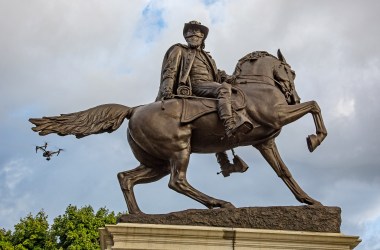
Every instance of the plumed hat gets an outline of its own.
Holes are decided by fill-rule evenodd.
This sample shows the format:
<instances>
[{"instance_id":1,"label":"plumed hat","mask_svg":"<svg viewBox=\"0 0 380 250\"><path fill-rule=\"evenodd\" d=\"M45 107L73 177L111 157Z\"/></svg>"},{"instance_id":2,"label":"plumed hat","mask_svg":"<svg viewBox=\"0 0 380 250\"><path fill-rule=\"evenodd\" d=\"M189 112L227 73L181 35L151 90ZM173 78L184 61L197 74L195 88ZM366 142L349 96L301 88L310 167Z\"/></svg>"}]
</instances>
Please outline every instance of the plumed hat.
<instances>
[{"instance_id":1,"label":"plumed hat","mask_svg":"<svg viewBox=\"0 0 380 250\"><path fill-rule=\"evenodd\" d=\"M191 21L189 22L184 24L183 34L185 37L186 32L190 29L200 29L200 31L204 34L204 38L205 40L208 34L209 30L206 26L202 25L201 24L200 22L196 21Z\"/></svg>"}]
</instances>

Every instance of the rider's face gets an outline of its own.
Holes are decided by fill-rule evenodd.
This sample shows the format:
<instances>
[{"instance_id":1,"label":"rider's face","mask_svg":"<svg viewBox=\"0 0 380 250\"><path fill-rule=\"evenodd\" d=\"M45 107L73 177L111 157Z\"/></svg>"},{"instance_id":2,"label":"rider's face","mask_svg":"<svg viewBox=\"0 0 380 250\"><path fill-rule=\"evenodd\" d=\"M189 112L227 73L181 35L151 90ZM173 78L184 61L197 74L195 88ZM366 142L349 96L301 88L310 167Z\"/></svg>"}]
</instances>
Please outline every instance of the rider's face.
<instances>
[{"instance_id":1,"label":"rider's face","mask_svg":"<svg viewBox=\"0 0 380 250\"><path fill-rule=\"evenodd\" d=\"M189 29L185 34L185 39L190 47L193 48L197 48L201 46L204 36L200 29Z\"/></svg>"}]
</instances>

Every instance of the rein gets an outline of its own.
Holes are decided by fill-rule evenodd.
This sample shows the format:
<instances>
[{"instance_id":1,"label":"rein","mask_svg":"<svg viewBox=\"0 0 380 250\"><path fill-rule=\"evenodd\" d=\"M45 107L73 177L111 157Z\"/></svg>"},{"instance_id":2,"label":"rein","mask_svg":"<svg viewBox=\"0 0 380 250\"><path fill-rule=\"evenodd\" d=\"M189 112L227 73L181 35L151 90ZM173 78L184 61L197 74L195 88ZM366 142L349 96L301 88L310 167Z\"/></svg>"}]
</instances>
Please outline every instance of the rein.
<instances>
[{"instance_id":1,"label":"rein","mask_svg":"<svg viewBox=\"0 0 380 250\"><path fill-rule=\"evenodd\" d=\"M247 74L244 76L256 76L265 77L270 79L274 82L276 83L283 93L286 99L290 101L292 95L292 91L285 85L275 79L271 77L266 75L256 74ZM256 83L260 83L268 85L273 86L273 85L266 81L263 81L251 79L250 80L246 80L240 83L241 84Z\"/></svg>"},{"instance_id":2,"label":"rein","mask_svg":"<svg viewBox=\"0 0 380 250\"><path fill-rule=\"evenodd\" d=\"M272 80L276 83L280 85L281 87L281 83L275 79L271 77L266 75L256 74L248 74L245 76L259 76L268 78ZM253 83L257 82L264 83L271 85L270 83L264 81L252 80L251 82L245 81L247 82L241 82L244 83Z\"/></svg>"},{"instance_id":3,"label":"rein","mask_svg":"<svg viewBox=\"0 0 380 250\"><path fill-rule=\"evenodd\" d=\"M218 98L201 97L198 96L182 95L172 95L175 97L180 98L191 99L195 99L210 100L218 100Z\"/></svg>"}]
</instances>

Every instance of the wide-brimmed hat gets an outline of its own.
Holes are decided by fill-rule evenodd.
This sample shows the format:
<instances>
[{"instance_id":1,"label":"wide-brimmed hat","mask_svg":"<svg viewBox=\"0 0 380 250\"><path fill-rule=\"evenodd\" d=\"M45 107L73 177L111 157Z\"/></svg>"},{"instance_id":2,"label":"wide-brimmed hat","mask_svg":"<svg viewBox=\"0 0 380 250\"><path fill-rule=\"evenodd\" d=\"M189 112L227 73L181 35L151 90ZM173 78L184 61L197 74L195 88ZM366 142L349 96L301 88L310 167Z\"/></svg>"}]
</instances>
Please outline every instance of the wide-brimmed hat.
<instances>
[{"instance_id":1,"label":"wide-brimmed hat","mask_svg":"<svg viewBox=\"0 0 380 250\"><path fill-rule=\"evenodd\" d=\"M200 22L196 21L191 21L189 22L184 24L183 34L185 37L186 32L190 29L200 29L200 31L204 34L204 38L205 40L208 34L209 30L206 26L202 25L201 24Z\"/></svg>"}]
</instances>

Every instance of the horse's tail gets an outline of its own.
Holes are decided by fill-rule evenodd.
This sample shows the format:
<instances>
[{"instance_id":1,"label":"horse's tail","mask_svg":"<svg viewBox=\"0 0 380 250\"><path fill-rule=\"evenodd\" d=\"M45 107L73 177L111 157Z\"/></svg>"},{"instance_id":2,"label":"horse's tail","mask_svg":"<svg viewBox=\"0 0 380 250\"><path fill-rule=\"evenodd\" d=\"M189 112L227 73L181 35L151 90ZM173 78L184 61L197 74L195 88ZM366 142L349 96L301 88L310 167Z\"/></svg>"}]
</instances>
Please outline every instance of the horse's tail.
<instances>
[{"instance_id":1,"label":"horse's tail","mask_svg":"<svg viewBox=\"0 0 380 250\"><path fill-rule=\"evenodd\" d=\"M106 132L110 133L118 129L125 119L130 119L134 109L120 104L104 104L86 110L68 114L62 114L59 116L36 118L30 118L29 121L37 126L31 129L41 135L45 135L55 133L61 136L70 135L75 135L78 139L93 134L97 134Z\"/></svg>"}]
</instances>

